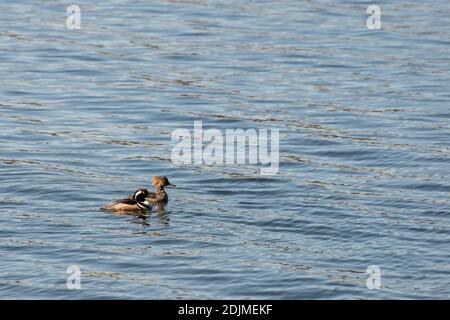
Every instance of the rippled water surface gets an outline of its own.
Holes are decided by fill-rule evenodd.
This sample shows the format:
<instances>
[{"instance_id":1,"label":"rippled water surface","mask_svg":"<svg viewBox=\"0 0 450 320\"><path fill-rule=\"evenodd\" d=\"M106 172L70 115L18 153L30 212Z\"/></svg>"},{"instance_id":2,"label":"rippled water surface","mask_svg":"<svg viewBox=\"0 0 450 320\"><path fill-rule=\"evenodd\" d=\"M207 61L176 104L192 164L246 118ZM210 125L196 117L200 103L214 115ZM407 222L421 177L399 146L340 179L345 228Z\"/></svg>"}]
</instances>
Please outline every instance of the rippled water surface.
<instances>
[{"instance_id":1,"label":"rippled water surface","mask_svg":"<svg viewBox=\"0 0 450 320\"><path fill-rule=\"evenodd\" d=\"M0 298L131 299L224 298L301 299L450 298L450 176L450 90L450 3L446 1L380 1L382 30L369 30L366 26L368 1L96 1L75 1L81 8L81 30L68 30L65 25L67 1L2 1L0 3ZM192 129L194 120L202 120L205 127L223 130L230 128L280 129L280 167L278 175L261 176L258 166L176 165L171 160L171 132L178 128ZM98 210L104 203L128 195L138 187L149 187L153 175L167 175L178 188L169 190L170 204L163 210L154 210L149 217L120 216ZM66 289L67 266L80 265L82 290ZM372 264L381 267L381 289L368 290L366 268Z\"/></svg>"}]
</instances>

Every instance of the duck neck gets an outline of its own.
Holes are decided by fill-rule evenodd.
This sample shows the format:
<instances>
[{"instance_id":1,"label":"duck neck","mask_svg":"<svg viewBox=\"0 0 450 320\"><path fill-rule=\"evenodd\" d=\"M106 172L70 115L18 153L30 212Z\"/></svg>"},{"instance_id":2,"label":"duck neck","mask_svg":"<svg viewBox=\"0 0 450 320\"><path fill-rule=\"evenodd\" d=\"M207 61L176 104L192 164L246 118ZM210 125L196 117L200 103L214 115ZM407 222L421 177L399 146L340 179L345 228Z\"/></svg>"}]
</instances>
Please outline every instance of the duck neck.
<instances>
[{"instance_id":1,"label":"duck neck","mask_svg":"<svg viewBox=\"0 0 450 320\"><path fill-rule=\"evenodd\" d=\"M164 187L162 186L156 186L155 189L156 189L156 193L166 193Z\"/></svg>"}]
</instances>

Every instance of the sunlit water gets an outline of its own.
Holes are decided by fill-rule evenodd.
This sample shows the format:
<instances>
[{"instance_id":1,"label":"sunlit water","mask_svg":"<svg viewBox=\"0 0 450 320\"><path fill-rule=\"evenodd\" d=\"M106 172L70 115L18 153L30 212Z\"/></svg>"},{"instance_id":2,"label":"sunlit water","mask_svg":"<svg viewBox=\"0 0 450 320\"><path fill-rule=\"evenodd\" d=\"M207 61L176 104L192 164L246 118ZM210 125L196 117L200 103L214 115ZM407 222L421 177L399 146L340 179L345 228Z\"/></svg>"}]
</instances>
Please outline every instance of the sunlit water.
<instances>
[{"instance_id":1,"label":"sunlit water","mask_svg":"<svg viewBox=\"0 0 450 320\"><path fill-rule=\"evenodd\" d=\"M450 185L449 180L450 62L449 1L380 1L382 30L366 29L368 1L73 1L82 8L81 30L67 30L65 22L67 1L29 1L1 2L0 17L0 298L132 299L223 298L303 299L450 298ZM177 165L171 162L171 132L179 127L191 130L196 119L208 128L280 129L280 166L278 175L261 176L258 166ZM153 211L148 219L114 215L97 209L106 202L131 194L137 187L149 187L152 175L167 175L179 188L169 190L170 203L163 211ZM66 284L68 265L81 266L81 290L68 290ZM381 289L368 289L366 268L372 264L381 267Z\"/></svg>"}]
</instances>

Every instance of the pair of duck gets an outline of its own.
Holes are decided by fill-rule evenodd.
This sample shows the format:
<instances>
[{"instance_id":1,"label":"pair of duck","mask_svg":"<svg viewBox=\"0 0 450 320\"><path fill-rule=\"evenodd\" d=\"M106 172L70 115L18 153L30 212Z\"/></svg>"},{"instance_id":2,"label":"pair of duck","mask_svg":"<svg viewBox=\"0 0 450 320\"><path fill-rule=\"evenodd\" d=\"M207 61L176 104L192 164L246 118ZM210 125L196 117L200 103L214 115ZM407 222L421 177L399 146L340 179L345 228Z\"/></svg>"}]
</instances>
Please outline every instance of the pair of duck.
<instances>
[{"instance_id":1,"label":"pair of duck","mask_svg":"<svg viewBox=\"0 0 450 320\"><path fill-rule=\"evenodd\" d=\"M102 209L106 210L115 211L124 211L131 212L151 210L153 204L162 205L166 204L168 201L168 196L164 188L167 187L176 187L175 185L170 183L167 177L163 176L153 176L152 179L152 185L155 186L155 192L149 192L146 188L141 188L135 191L133 195L125 199L118 200L110 203L103 206Z\"/></svg>"}]
</instances>

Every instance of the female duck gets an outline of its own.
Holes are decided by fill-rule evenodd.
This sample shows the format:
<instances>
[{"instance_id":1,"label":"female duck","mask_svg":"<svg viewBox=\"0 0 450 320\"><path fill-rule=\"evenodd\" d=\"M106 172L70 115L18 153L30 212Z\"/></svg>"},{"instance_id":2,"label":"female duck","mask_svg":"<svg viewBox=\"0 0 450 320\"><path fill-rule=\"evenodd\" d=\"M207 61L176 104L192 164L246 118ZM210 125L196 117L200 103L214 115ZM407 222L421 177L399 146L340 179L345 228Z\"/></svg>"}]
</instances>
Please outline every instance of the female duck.
<instances>
[{"instance_id":1,"label":"female duck","mask_svg":"<svg viewBox=\"0 0 450 320\"><path fill-rule=\"evenodd\" d=\"M106 210L117 211L142 211L151 209L151 204L147 201L146 197L150 195L147 189L139 189L135 191L132 197L126 199L118 200L103 206L102 209Z\"/></svg>"},{"instance_id":2,"label":"female duck","mask_svg":"<svg viewBox=\"0 0 450 320\"><path fill-rule=\"evenodd\" d=\"M170 183L167 177L163 176L155 176L153 177L152 178L152 185L155 186L155 192L153 192L149 193L145 200L152 204L166 204L168 201L168 196L164 188L165 187L176 187L176 185Z\"/></svg>"}]
</instances>

